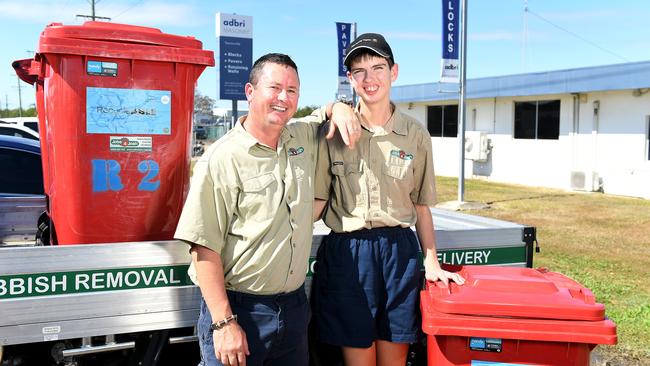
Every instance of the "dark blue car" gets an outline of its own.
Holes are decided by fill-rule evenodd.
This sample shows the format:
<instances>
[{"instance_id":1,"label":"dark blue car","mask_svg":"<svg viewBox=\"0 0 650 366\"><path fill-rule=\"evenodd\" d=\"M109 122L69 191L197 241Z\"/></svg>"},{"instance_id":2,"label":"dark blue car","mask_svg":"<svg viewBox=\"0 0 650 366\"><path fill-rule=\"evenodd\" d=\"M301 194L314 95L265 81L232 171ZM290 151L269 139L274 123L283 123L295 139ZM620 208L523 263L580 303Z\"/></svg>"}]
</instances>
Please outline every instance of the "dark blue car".
<instances>
[{"instance_id":1,"label":"dark blue car","mask_svg":"<svg viewBox=\"0 0 650 366\"><path fill-rule=\"evenodd\" d=\"M41 161L40 146L39 141L18 137L0 135L0 195L8 196L15 195L33 195L37 194L41 195L44 193L43 184L43 177Z\"/></svg>"}]
</instances>

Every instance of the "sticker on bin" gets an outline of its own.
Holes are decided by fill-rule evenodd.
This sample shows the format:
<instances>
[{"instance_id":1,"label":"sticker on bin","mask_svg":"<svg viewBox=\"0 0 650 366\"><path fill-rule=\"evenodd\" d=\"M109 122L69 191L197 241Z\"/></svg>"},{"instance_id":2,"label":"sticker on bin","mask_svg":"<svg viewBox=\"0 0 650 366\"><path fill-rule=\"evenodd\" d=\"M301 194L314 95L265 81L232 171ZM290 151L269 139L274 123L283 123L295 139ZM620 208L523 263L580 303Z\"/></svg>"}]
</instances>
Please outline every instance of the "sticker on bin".
<instances>
[{"instance_id":1,"label":"sticker on bin","mask_svg":"<svg viewBox=\"0 0 650 366\"><path fill-rule=\"evenodd\" d=\"M105 88L87 87L86 92L86 133L93 134L154 135L169 135L171 131L171 91L159 90L128 89L114 88Z\"/></svg>"},{"instance_id":2,"label":"sticker on bin","mask_svg":"<svg viewBox=\"0 0 650 366\"><path fill-rule=\"evenodd\" d=\"M470 337L470 346L469 344L470 349L475 351L498 352L502 352L502 340L494 338L482 338Z\"/></svg>"},{"instance_id":3,"label":"sticker on bin","mask_svg":"<svg viewBox=\"0 0 650 366\"><path fill-rule=\"evenodd\" d=\"M142 136L110 136L109 144L110 146L110 151L125 152L152 152L152 137Z\"/></svg>"},{"instance_id":4,"label":"sticker on bin","mask_svg":"<svg viewBox=\"0 0 650 366\"><path fill-rule=\"evenodd\" d=\"M87 66L87 74L95 76L107 76L116 77L117 75L118 67L117 63L113 62L92 61L88 61Z\"/></svg>"},{"instance_id":5,"label":"sticker on bin","mask_svg":"<svg viewBox=\"0 0 650 366\"><path fill-rule=\"evenodd\" d=\"M472 360L471 365L472 366L534 366L536 365L528 364L520 364L506 363L498 362L482 361Z\"/></svg>"}]
</instances>

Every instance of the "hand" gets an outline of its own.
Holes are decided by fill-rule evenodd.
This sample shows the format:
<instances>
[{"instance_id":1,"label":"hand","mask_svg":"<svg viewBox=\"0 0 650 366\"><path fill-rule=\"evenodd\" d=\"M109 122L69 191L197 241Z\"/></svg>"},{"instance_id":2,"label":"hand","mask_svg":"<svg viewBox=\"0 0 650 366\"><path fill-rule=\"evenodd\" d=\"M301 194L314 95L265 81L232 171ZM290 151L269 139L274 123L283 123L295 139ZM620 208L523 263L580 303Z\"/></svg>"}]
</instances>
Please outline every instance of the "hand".
<instances>
[{"instance_id":1,"label":"hand","mask_svg":"<svg viewBox=\"0 0 650 366\"><path fill-rule=\"evenodd\" d=\"M344 142L350 149L354 149L355 145L358 141L361 135L361 125L353 109L348 105L341 102L337 102L332 105L330 122L328 134L326 136L327 140L333 138L335 130L337 127Z\"/></svg>"},{"instance_id":2,"label":"hand","mask_svg":"<svg viewBox=\"0 0 650 366\"><path fill-rule=\"evenodd\" d=\"M236 366L246 366L246 356L250 355L245 332L235 320L222 328L213 332L213 338L216 358L225 365Z\"/></svg>"},{"instance_id":3,"label":"hand","mask_svg":"<svg viewBox=\"0 0 650 366\"><path fill-rule=\"evenodd\" d=\"M436 259L435 264L430 261L425 260L425 277L427 281L435 282L436 281L442 281L447 287L449 284L449 280L454 281L457 285L462 285L465 283L465 279L457 273L449 272L442 269Z\"/></svg>"}]
</instances>

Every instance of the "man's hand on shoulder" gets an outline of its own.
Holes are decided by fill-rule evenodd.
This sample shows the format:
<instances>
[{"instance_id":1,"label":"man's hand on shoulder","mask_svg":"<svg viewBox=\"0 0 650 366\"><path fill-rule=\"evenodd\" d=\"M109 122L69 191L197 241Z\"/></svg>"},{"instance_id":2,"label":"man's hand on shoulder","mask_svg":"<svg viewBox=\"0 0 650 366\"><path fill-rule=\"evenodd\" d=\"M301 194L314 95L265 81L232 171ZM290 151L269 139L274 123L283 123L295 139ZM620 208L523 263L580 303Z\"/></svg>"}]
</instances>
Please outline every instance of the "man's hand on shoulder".
<instances>
[{"instance_id":1,"label":"man's hand on shoulder","mask_svg":"<svg viewBox=\"0 0 650 366\"><path fill-rule=\"evenodd\" d=\"M353 109L348 104L341 102L336 102L332 105L328 106L327 110L327 114L330 120L330 124L328 133L326 136L327 139L332 139L337 128L344 142L349 147L353 150L361 135L361 125Z\"/></svg>"}]
</instances>

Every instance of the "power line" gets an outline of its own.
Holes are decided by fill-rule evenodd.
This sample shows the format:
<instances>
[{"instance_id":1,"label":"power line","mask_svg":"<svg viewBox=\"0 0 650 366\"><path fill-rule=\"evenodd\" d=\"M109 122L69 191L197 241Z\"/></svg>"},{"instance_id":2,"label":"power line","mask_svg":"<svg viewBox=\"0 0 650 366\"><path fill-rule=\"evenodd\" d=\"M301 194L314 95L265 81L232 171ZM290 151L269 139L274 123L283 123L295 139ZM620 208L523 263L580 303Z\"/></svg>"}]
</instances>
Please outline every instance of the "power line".
<instances>
[{"instance_id":1,"label":"power line","mask_svg":"<svg viewBox=\"0 0 650 366\"><path fill-rule=\"evenodd\" d=\"M593 42L579 35L556 24L536 13L530 10L527 5L524 10L524 11L529 13L533 15L539 19L581 40L584 42L589 44L624 61L631 62L628 59Z\"/></svg>"},{"instance_id":2,"label":"power line","mask_svg":"<svg viewBox=\"0 0 650 366\"><path fill-rule=\"evenodd\" d=\"M76 17L89 18L93 21L96 21L97 19L109 21L112 19L107 17L96 16L95 9L95 5L100 1L98 0L90 0L89 2L91 6L91 15L83 15L77 14Z\"/></svg>"},{"instance_id":3,"label":"power line","mask_svg":"<svg viewBox=\"0 0 650 366\"><path fill-rule=\"evenodd\" d=\"M117 15L112 17L113 19L117 18L125 13L130 10L137 6L141 5L144 1L145 0L142 0L138 1L133 5L121 12Z\"/></svg>"}]
</instances>

